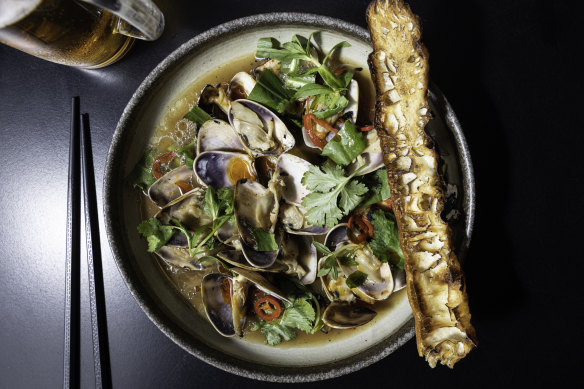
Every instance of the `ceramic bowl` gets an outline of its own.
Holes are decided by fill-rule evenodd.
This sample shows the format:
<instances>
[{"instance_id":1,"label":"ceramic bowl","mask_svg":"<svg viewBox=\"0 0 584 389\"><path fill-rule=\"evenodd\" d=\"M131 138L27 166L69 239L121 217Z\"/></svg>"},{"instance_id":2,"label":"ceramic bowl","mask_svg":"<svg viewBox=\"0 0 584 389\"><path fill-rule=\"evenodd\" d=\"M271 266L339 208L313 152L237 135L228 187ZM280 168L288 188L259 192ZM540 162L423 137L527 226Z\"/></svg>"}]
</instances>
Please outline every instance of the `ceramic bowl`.
<instances>
[{"instance_id":1,"label":"ceramic bowl","mask_svg":"<svg viewBox=\"0 0 584 389\"><path fill-rule=\"evenodd\" d=\"M160 330L180 346L202 360L228 372L256 379L284 382L316 381L346 374L362 368L387 356L414 336L412 313L404 290L392 296L390 313L378 316L368 325L337 341L316 346L276 347L220 336L206 320L200 316L172 286L146 248L136 229L141 219L135 191L125 179L145 152L148 139L168 108L196 80L213 69L241 56L254 53L258 38L270 36L286 43L295 33L306 37L316 30L322 31L315 38L318 45L326 52L339 41L346 40L352 45L342 50L341 58L350 58L352 62L367 69L367 57L371 50L368 33L365 29L337 19L312 14L278 13L252 16L228 22L195 37L177 49L155 68L139 87L125 109L114 134L106 166L104 189L105 216L108 239L122 276L139 305ZM471 235L474 210L473 174L467 147L459 124L447 101L436 87L431 86L430 102L434 116L427 128L445 157L449 181L458 187L457 209L462 213L454 227L456 245L460 257L464 256Z\"/></svg>"}]
</instances>

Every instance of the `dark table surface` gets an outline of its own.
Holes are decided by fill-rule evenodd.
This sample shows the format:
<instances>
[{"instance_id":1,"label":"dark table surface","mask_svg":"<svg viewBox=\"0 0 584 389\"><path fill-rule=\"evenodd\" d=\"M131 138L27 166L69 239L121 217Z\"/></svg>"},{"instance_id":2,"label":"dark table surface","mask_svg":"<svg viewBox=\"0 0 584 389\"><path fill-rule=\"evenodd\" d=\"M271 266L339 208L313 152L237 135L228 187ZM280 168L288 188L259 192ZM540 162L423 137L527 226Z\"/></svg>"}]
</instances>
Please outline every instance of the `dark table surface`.
<instances>
[{"instance_id":1,"label":"dark table surface","mask_svg":"<svg viewBox=\"0 0 584 389\"><path fill-rule=\"evenodd\" d=\"M477 211L473 241L465 265L471 309L480 345L452 371L441 366L431 370L417 354L414 339L378 363L350 375L312 385L359 387L375 384L384 387L508 387L524 384L537 387L563 382L579 368L577 349L582 347L583 298L580 289L583 257L581 248L582 188L582 70L577 54L581 51L581 14L566 2L454 1L411 0L411 7L423 18L424 40L430 52L431 77L445 93L458 115L469 144L476 175ZM164 336L137 305L120 276L104 234L101 195L104 167L111 138L123 109L143 78L165 57L188 39L222 22L252 14L279 11L307 12L330 15L365 27L364 12L369 1L247 1L199 2L158 0L168 22L163 36L154 43L138 42L127 57L118 63L100 70L81 70L49 63L0 44L0 388L54 388L62 385L65 234L70 98L81 95L82 111L91 115L102 246L113 387L121 388L200 387L265 387L271 384L233 376L198 360ZM82 388L94 387L86 265L82 266Z\"/></svg>"}]
</instances>

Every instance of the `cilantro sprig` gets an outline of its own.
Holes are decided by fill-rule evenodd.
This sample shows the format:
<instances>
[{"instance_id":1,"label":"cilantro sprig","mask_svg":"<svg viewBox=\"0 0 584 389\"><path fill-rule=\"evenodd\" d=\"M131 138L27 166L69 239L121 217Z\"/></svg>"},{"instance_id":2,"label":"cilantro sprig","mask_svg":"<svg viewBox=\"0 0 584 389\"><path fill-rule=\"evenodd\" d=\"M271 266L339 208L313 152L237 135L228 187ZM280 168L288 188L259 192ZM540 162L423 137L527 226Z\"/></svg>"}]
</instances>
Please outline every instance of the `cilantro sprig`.
<instances>
[{"instance_id":1,"label":"cilantro sprig","mask_svg":"<svg viewBox=\"0 0 584 389\"><path fill-rule=\"evenodd\" d=\"M286 296L291 302L282 302L284 310L281 316L273 321L266 321L258 317L252 331L260 330L264 334L266 343L273 346L285 341L291 340L297 336L296 329L308 333L314 333L319 330L322 326L320 305L312 293L303 285L298 281L291 279L285 278L280 285L283 290L287 290Z\"/></svg>"},{"instance_id":2,"label":"cilantro sprig","mask_svg":"<svg viewBox=\"0 0 584 389\"><path fill-rule=\"evenodd\" d=\"M308 224L322 226L326 225L332 227L337 224L342 217L348 215L362 200L364 194L368 191L367 187L353 178L360 170L359 168L348 177L345 176L344 171L341 166L334 166L330 164L325 164L321 167L315 166L310 166L309 170L304 175L301 181L305 187L313 192L303 198L302 204L307 210L305 216Z\"/></svg>"}]
</instances>

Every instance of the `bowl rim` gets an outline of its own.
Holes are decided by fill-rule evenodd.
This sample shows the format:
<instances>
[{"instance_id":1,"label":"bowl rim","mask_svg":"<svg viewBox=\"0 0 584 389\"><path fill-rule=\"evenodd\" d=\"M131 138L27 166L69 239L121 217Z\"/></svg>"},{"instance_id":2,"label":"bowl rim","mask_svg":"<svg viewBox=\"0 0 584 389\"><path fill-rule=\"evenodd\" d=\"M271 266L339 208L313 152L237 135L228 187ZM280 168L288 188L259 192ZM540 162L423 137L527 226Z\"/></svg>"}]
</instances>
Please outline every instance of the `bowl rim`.
<instances>
[{"instance_id":1,"label":"bowl rim","mask_svg":"<svg viewBox=\"0 0 584 389\"><path fill-rule=\"evenodd\" d=\"M182 328L171 320L150 294L138 275L134 274L131 262L122 260L126 254L123 243L119 238L118 229L123 227L116 217L114 205L116 168L122 162L124 129L135 120L140 103L154 89L167 71L177 65L188 55L209 43L251 27L263 27L278 24L302 25L344 33L357 39L369 41L369 34L366 29L340 19L316 14L288 12L279 12L254 15L240 18L221 24L194 37L181 45L156 66L142 82L132 96L124 110L115 130L109 150L104 173L103 198L104 221L109 245L120 273L127 287L140 307L154 324L168 337L186 351L207 363L228 372L248 378L277 382L309 382L337 377L354 372L381 360L411 339L415 334L413 318L386 339L361 352L338 361L320 365L311 366L309 371L304 367L263 366L228 355L216 350L193 337ZM442 92L431 82L430 93L433 98L440 102L441 113L453 135L460 158L461 172L465 195L462 201L465 217L466 232L459 257L463 257L469 244L474 220L475 196L473 171L467 144L456 116Z\"/></svg>"}]
</instances>

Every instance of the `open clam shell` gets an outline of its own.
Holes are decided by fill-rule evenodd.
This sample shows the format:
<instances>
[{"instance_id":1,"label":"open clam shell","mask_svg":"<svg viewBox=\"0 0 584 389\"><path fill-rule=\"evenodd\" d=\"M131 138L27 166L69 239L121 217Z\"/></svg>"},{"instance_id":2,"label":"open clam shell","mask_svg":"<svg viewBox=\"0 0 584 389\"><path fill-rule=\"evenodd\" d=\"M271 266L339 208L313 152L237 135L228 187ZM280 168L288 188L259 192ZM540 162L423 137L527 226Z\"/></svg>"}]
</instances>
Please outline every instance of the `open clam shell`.
<instances>
[{"instance_id":1,"label":"open clam shell","mask_svg":"<svg viewBox=\"0 0 584 389\"><path fill-rule=\"evenodd\" d=\"M336 127L341 126L345 119L351 120L354 124L358 114L359 96L359 86L356 80L352 79L348 86L346 96L348 103L346 107L340 112L326 119L327 122ZM301 130L304 142L307 147L312 149L321 150L320 148L314 144L308 135L306 128L303 126ZM330 132L327 136L327 142L335 135ZM340 118L343 120L338 120Z\"/></svg>"},{"instance_id":2,"label":"open clam shell","mask_svg":"<svg viewBox=\"0 0 584 389\"><path fill-rule=\"evenodd\" d=\"M244 277L233 277L229 275L217 273L210 273L203 278L201 286L202 299L206 315L211 323L220 334L227 337L238 336L243 336L243 327L245 323L245 304L247 292L250 284Z\"/></svg>"},{"instance_id":3,"label":"open clam shell","mask_svg":"<svg viewBox=\"0 0 584 389\"><path fill-rule=\"evenodd\" d=\"M176 219L188 229L192 231L201 226L209 223L213 220L203 211L204 197L204 192L199 188L187 193L172 201L159 211L156 216L163 224L167 225L171 224L171 219Z\"/></svg>"},{"instance_id":4,"label":"open clam shell","mask_svg":"<svg viewBox=\"0 0 584 389\"><path fill-rule=\"evenodd\" d=\"M276 273L283 272L289 268L281 262L276 261L273 265L267 268L260 268L250 265L243 255L242 251L238 250L224 250L217 253L217 256L221 259L234 266L252 271L271 272Z\"/></svg>"},{"instance_id":5,"label":"open clam shell","mask_svg":"<svg viewBox=\"0 0 584 389\"><path fill-rule=\"evenodd\" d=\"M323 227L319 226L315 226L306 224L305 217L306 210L304 207L291 204L283 203L280 207L279 219L286 232L297 235L321 235L327 233L330 229L326 226Z\"/></svg>"},{"instance_id":6,"label":"open clam shell","mask_svg":"<svg viewBox=\"0 0 584 389\"><path fill-rule=\"evenodd\" d=\"M250 178L255 179L257 175L253 166L253 160L249 155L237 152L219 151L207 151L198 155L195 160L193 166L196 176L200 182L206 186L210 186L216 189L225 187L230 188L234 188L240 178Z\"/></svg>"},{"instance_id":7,"label":"open clam shell","mask_svg":"<svg viewBox=\"0 0 584 389\"><path fill-rule=\"evenodd\" d=\"M176 267L181 268L185 268L193 270L204 270L214 265L209 262L205 262L197 263L197 258L191 257L188 251L185 247L180 247L172 245L166 245L155 251L155 254L164 261L169 264Z\"/></svg>"},{"instance_id":8,"label":"open clam shell","mask_svg":"<svg viewBox=\"0 0 584 389\"><path fill-rule=\"evenodd\" d=\"M357 298L351 289L346 284L346 276L339 268L337 277L335 280L329 273L321 277L322 288L328 299L332 302L338 301L349 302L354 302ZM323 267L326 257L322 257L318 262L317 270L319 270Z\"/></svg>"},{"instance_id":9,"label":"open clam shell","mask_svg":"<svg viewBox=\"0 0 584 389\"><path fill-rule=\"evenodd\" d=\"M388 263L383 263L377 259L367 244L364 244L352 251L351 258L354 264L343 264L341 260L338 266L346 278L354 272L358 270L368 275L367 278L363 284L356 288L351 289L361 300L370 303L387 299L394 290L395 287L391 268ZM350 242L347 235L347 224L339 224L330 230L325 239L325 244L331 251L335 251Z\"/></svg>"},{"instance_id":10,"label":"open clam shell","mask_svg":"<svg viewBox=\"0 0 584 389\"><path fill-rule=\"evenodd\" d=\"M309 162L301 158L291 154L282 154L278 159L276 167L280 178L284 184L284 188L282 191L282 199L289 203L296 205L301 205L303 197L311 193L302 183L302 179L304 175L309 169L311 165Z\"/></svg>"},{"instance_id":11,"label":"open clam shell","mask_svg":"<svg viewBox=\"0 0 584 389\"><path fill-rule=\"evenodd\" d=\"M244 278L253 284L261 290L281 300L291 303L289 299L285 297L284 293L278 288L270 282L262 275L258 272L254 270L250 270L242 268L232 268L231 271Z\"/></svg>"},{"instance_id":12,"label":"open clam shell","mask_svg":"<svg viewBox=\"0 0 584 389\"><path fill-rule=\"evenodd\" d=\"M316 249L312 243L312 237L299 235L285 234L281 246L279 261L287 266L286 273L296 275L304 285L311 284L315 281L317 272L317 253Z\"/></svg>"},{"instance_id":13,"label":"open clam shell","mask_svg":"<svg viewBox=\"0 0 584 389\"><path fill-rule=\"evenodd\" d=\"M233 128L240 138L249 153L254 156L267 155L279 155L293 148L295 144L295 140L293 136L279 117L262 105L250 100L242 99L232 102L228 113L229 121Z\"/></svg>"},{"instance_id":14,"label":"open clam shell","mask_svg":"<svg viewBox=\"0 0 584 389\"><path fill-rule=\"evenodd\" d=\"M369 308L361 305L335 302L333 302L324 310L322 319L324 323L332 328L343 329L348 329L357 327L365 324L371 321L376 316L376 312Z\"/></svg>"},{"instance_id":15,"label":"open clam shell","mask_svg":"<svg viewBox=\"0 0 584 389\"><path fill-rule=\"evenodd\" d=\"M281 236L275 228L277 220L279 208L279 199L274 191L265 187L257 182L249 180L240 180L236 185L234 197L234 210L237 227L241 238L241 246L243 254L250 264L257 267L267 268L271 266L275 261L278 255L279 250L274 250L266 251L260 250L260 246L257 240L258 234L275 234L277 243Z\"/></svg>"},{"instance_id":16,"label":"open clam shell","mask_svg":"<svg viewBox=\"0 0 584 389\"><path fill-rule=\"evenodd\" d=\"M210 85L206 85L201 92L197 105L212 116L212 117L223 120L227 120L227 116L230 105L230 100L227 95L228 84L224 83L216 86Z\"/></svg>"},{"instance_id":17,"label":"open clam shell","mask_svg":"<svg viewBox=\"0 0 584 389\"><path fill-rule=\"evenodd\" d=\"M229 96L231 100L242 99L246 99L251 93L256 84L256 80L248 73L244 72L237 72L232 78L229 85Z\"/></svg>"},{"instance_id":18,"label":"open clam shell","mask_svg":"<svg viewBox=\"0 0 584 389\"><path fill-rule=\"evenodd\" d=\"M154 203L160 207L164 206L183 195L184 187L192 187L193 171L185 166L181 166L172 170L161 177L151 185L148 191L148 196Z\"/></svg>"},{"instance_id":19,"label":"open clam shell","mask_svg":"<svg viewBox=\"0 0 584 389\"><path fill-rule=\"evenodd\" d=\"M198 155L206 151L244 151L244 147L239 138L229 123L218 119L213 119L207 121L200 127L197 140L197 155Z\"/></svg>"}]
</instances>

